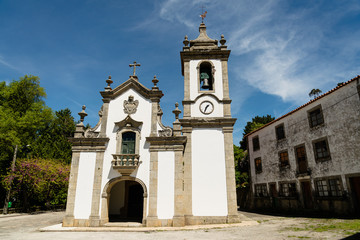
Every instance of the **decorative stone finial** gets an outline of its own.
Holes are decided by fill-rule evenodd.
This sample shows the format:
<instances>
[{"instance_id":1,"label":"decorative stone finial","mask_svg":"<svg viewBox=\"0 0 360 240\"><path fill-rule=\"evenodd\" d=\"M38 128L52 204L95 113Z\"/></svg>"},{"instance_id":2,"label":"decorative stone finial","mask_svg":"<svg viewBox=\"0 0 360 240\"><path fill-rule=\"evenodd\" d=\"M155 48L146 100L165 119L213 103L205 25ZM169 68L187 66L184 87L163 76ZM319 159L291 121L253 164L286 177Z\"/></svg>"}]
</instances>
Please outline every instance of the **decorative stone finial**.
<instances>
[{"instance_id":1,"label":"decorative stone finial","mask_svg":"<svg viewBox=\"0 0 360 240\"><path fill-rule=\"evenodd\" d=\"M186 35L184 39L183 43L185 47L188 47L189 43L188 36Z\"/></svg>"},{"instance_id":2,"label":"decorative stone finial","mask_svg":"<svg viewBox=\"0 0 360 240\"><path fill-rule=\"evenodd\" d=\"M223 34L222 33L220 43L223 47L226 42L226 39L225 39Z\"/></svg>"},{"instance_id":3,"label":"decorative stone finial","mask_svg":"<svg viewBox=\"0 0 360 240\"><path fill-rule=\"evenodd\" d=\"M179 110L178 107L179 105L177 101L175 104L175 110L171 111L175 114L176 121L178 121L179 117L179 115L181 112L180 108Z\"/></svg>"},{"instance_id":4,"label":"decorative stone finial","mask_svg":"<svg viewBox=\"0 0 360 240\"><path fill-rule=\"evenodd\" d=\"M109 86L114 82L111 80L111 75L109 75L108 79L106 81L107 85L108 84L106 88L105 86L105 90L108 91L112 90L113 89Z\"/></svg>"},{"instance_id":5,"label":"decorative stone finial","mask_svg":"<svg viewBox=\"0 0 360 240\"><path fill-rule=\"evenodd\" d=\"M154 77L152 81L154 85L154 86L151 88L155 90L158 89L157 84L159 81L156 77L156 75L154 75Z\"/></svg>"},{"instance_id":6,"label":"decorative stone finial","mask_svg":"<svg viewBox=\"0 0 360 240\"><path fill-rule=\"evenodd\" d=\"M83 124L84 118L88 115L85 111L86 107L84 104L82 107L82 111L77 114L80 116L80 124L84 125Z\"/></svg>"}]
</instances>

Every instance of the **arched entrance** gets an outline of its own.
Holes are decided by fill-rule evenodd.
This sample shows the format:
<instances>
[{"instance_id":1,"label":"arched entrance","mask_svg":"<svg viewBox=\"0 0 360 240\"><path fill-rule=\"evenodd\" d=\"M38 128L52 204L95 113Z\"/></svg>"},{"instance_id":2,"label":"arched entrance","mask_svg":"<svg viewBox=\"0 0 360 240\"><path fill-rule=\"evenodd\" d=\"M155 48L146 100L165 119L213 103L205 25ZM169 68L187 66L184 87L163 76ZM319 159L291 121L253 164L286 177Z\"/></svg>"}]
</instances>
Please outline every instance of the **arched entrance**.
<instances>
[{"instance_id":1,"label":"arched entrance","mask_svg":"<svg viewBox=\"0 0 360 240\"><path fill-rule=\"evenodd\" d=\"M132 180L123 180L115 183L111 188L109 195L108 210L109 222L142 222L143 218L144 206L144 190L142 185L136 181Z\"/></svg>"}]
</instances>

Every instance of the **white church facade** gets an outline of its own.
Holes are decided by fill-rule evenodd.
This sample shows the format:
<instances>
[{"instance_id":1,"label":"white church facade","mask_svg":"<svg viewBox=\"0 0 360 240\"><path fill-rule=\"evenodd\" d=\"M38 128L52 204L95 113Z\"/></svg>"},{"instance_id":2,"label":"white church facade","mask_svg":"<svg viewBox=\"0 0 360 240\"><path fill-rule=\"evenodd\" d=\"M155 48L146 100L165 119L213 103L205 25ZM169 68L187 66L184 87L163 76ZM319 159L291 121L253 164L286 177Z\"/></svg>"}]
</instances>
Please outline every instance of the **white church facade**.
<instances>
[{"instance_id":1,"label":"white church facade","mask_svg":"<svg viewBox=\"0 0 360 240\"><path fill-rule=\"evenodd\" d=\"M160 105L160 100L164 93L157 87L158 79L153 79L154 86L150 89L144 86L136 75L135 68L139 65L134 62L134 74L126 81L114 88L110 87L112 83L111 77L106 81L108 85L101 93L103 104L99 113L100 118L98 123L94 128L85 130L83 122L86 115L85 106L80 114L81 122L77 125L75 135L71 140L73 145L73 153L66 210L66 214L63 220L63 226L103 226L110 222L138 221L144 226L180 226L202 224L239 222L236 201L236 192L232 132L236 119L231 117L227 65L230 52L225 45L226 41L222 35L219 42L208 37L205 24L201 23L199 30L200 34L194 41L185 37L183 49L180 53L184 83L183 118L179 118L180 111L177 103L174 111L175 119L172 127L165 127L160 120L163 114Z\"/></svg>"}]
</instances>

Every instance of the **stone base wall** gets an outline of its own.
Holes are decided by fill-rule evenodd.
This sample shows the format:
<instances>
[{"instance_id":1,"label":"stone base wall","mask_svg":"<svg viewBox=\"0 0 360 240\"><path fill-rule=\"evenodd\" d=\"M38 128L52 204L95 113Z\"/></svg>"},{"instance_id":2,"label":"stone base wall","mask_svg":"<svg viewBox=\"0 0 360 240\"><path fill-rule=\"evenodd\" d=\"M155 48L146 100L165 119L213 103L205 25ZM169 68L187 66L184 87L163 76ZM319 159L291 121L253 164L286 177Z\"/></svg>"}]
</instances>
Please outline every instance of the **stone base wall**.
<instances>
[{"instance_id":1,"label":"stone base wall","mask_svg":"<svg viewBox=\"0 0 360 240\"><path fill-rule=\"evenodd\" d=\"M331 198L324 199L320 198L315 198L313 202L313 208L305 208L299 198L275 198L266 197L262 198L252 198L252 205L251 209L256 210L275 210L281 212L303 212L304 210L308 213L314 212L320 212L326 214L345 215L352 214L352 206L350 200L346 198L331 199Z\"/></svg>"}]
</instances>

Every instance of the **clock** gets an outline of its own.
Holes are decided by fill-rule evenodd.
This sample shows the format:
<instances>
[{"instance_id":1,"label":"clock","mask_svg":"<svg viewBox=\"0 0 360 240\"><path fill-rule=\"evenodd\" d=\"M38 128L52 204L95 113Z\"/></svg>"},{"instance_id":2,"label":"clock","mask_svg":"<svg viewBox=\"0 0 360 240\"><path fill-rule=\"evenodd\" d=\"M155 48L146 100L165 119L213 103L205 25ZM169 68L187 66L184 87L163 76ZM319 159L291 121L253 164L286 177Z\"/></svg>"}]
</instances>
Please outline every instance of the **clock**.
<instances>
[{"instance_id":1,"label":"clock","mask_svg":"<svg viewBox=\"0 0 360 240\"><path fill-rule=\"evenodd\" d=\"M209 101L203 101L200 105L200 109L201 113L208 115L208 114L212 113L214 109L214 105Z\"/></svg>"}]
</instances>

